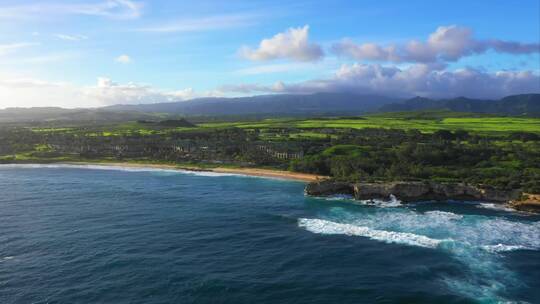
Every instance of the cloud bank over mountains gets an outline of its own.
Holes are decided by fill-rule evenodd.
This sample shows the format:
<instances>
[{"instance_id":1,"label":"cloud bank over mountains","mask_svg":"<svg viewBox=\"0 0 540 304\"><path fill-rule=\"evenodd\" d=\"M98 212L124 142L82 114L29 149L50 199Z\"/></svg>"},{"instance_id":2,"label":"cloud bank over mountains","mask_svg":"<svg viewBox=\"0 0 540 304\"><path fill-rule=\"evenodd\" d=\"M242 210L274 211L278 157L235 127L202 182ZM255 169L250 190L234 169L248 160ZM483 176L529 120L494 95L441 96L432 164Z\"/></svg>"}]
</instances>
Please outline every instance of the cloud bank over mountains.
<instances>
[{"instance_id":1,"label":"cloud bank over mountains","mask_svg":"<svg viewBox=\"0 0 540 304\"><path fill-rule=\"evenodd\" d=\"M419 96L438 98L464 96L475 98L498 98L509 95L523 93L540 92L540 76L530 71L505 71L490 73L469 68L452 71L433 69L430 65L418 64L402 69L395 66L385 66L378 64L364 64L356 63L351 65L344 65L331 77L324 79L316 79L302 82L292 83L278 82L270 86L254 84L226 85L220 88L224 91L235 92L246 94L275 93L283 93L304 94L318 92L349 92L361 94L369 94L404 97Z\"/></svg>"},{"instance_id":2,"label":"cloud bank over mountains","mask_svg":"<svg viewBox=\"0 0 540 304\"><path fill-rule=\"evenodd\" d=\"M454 70L447 69L448 64L469 56L481 54L491 50L499 53L514 54L540 54L540 44L493 39L483 40L475 38L471 29L454 25L438 27L425 42L413 40L403 44L382 45L374 43L364 43L358 44L349 39L345 39L331 46L331 52L341 58L358 62L345 64L329 78L290 83L279 81L272 85L254 84L229 84L221 87L221 91L247 94L274 93L291 93L338 92L344 91L362 94L373 94L404 97L413 96L436 97L434 98L465 96L479 98L498 98L508 95L523 93L540 92L540 71L507 71L487 72L482 69L468 67ZM298 28L292 28L269 39L262 40L258 49L242 49L242 53L245 58L258 61L280 59L288 59L292 61L319 61L326 55L320 45L308 42L309 26Z\"/></svg>"}]
</instances>

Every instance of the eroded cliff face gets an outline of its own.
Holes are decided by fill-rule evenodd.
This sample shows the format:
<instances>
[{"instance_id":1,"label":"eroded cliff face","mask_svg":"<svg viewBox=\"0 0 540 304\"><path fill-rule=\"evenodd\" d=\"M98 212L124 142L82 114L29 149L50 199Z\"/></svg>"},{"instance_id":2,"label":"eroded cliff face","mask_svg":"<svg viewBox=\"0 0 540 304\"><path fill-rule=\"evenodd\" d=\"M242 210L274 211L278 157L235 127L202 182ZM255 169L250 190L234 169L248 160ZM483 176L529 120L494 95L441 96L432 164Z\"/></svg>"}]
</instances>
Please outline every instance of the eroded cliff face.
<instances>
[{"instance_id":1,"label":"eroded cliff face","mask_svg":"<svg viewBox=\"0 0 540 304\"><path fill-rule=\"evenodd\" d=\"M353 195L355 199L361 200L376 199L388 199L390 195L394 195L403 202L407 202L423 200L474 200L506 203L512 200L516 200L521 196L521 192L517 190L513 191L501 191L488 186L482 187L478 187L462 183L409 182L366 183L351 183L327 181L307 184L305 191L307 195L324 196L335 194L349 194Z\"/></svg>"},{"instance_id":2,"label":"eroded cliff face","mask_svg":"<svg viewBox=\"0 0 540 304\"><path fill-rule=\"evenodd\" d=\"M324 181L314 182L307 184L305 191L306 194L316 196L325 196L337 194L351 194L349 195L355 194L351 183L331 181L329 180L322 180Z\"/></svg>"},{"instance_id":3,"label":"eroded cliff face","mask_svg":"<svg viewBox=\"0 0 540 304\"><path fill-rule=\"evenodd\" d=\"M478 187L460 183L445 183L423 182L392 182L390 183L359 183L353 184L353 191L356 199L388 198L392 194L399 198L401 201L406 202L422 200L475 200L499 202L506 202L519 197L521 193L518 191L502 191L489 187Z\"/></svg>"},{"instance_id":4,"label":"eroded cliff face","mask_svg":"<svg viewBox=\"0 0 540 304\"><path fill-rule=\"evenodd\" d=\"M520 211L531 212L540 213L540 194L532 194L524 193L520 199L518 200L514 200L509 203L509 206L515 209Z\"/></svg>"}]
</instances>

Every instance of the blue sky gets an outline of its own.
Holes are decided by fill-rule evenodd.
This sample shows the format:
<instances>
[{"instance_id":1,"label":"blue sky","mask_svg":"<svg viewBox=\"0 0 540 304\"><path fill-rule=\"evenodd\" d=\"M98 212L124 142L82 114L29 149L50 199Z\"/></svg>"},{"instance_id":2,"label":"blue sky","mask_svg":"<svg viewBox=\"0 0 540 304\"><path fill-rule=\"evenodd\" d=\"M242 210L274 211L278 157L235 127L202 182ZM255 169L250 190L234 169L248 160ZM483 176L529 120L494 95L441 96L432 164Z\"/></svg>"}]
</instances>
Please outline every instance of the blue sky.
<instances>
[{"instance_id":1,"label":"blue sky","mask_svg":"<svg viewBox=\"0 0 540 304\"><path fill-rule=\"evenodd\" d=\"M275 93L309 93L319 91L351 91L361 94L408 96L420 95L439 98L463 95L481 98L496 98L509 94L540 91L540 1L359 1L175 1L87 0L73 1L51 0L1 0L0 5L0 108L18 106L57 106L74 107L97 106L118 103L145 103L183 100L203 96L236 96Z\"/></svg>"}]
</instances>

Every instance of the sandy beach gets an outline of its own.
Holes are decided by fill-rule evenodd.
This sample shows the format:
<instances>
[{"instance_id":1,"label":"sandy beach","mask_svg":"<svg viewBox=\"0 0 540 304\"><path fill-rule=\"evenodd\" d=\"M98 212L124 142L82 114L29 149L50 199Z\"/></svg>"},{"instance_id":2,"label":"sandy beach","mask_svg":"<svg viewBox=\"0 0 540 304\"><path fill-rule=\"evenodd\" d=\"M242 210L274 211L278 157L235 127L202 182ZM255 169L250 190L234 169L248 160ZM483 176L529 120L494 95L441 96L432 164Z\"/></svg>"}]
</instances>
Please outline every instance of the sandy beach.
<instances>
[{"instance_id":1,"label":"sandy beach","mask_svg":"<svg viewBox=\"0 0 540 304\"><path fill-rule=\"evenodd\" d=\"M123 167L146 168L166 169L173 170L180 170L199 171L221 173L226 173L242 175L263 177L310 182L327 179L327 176L278 170L255 168L228 168L222 167L208 168L204 168L193 166L185 166L162 164L118 162L71 162L64 163L62 164L77 165L93 165L114 166Z\"/></svg>"}]
</instances>

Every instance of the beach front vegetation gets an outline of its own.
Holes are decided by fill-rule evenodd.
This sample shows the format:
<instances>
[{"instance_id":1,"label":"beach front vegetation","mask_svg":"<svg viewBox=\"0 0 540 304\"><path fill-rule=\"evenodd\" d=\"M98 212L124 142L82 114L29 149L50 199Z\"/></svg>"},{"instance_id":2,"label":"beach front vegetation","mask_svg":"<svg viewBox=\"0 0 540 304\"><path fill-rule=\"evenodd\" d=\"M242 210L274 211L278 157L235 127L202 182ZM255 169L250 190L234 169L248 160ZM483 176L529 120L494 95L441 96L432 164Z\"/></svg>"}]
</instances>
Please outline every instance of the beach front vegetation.
<instances>
[{"instance_id":1,"label":"beach front vegetation","mask_svg":"<svg viewBox=\"0 0 540 304\"><path fill-rule=\"evenodd\" d=\"M169 120L143 120L117 123L55 124L4 125L0 130L0 162L113 161L145 162L207 166L232 166L273 168L331 176L336 179L348 181L430 180L486 184L503 189L521 189L531 192L540 192L540 119L436 110L438 111L402 112L345 117L279 118L257 119L241 117L220 120L203 117Z\"/></svg>"}]
</instances>

